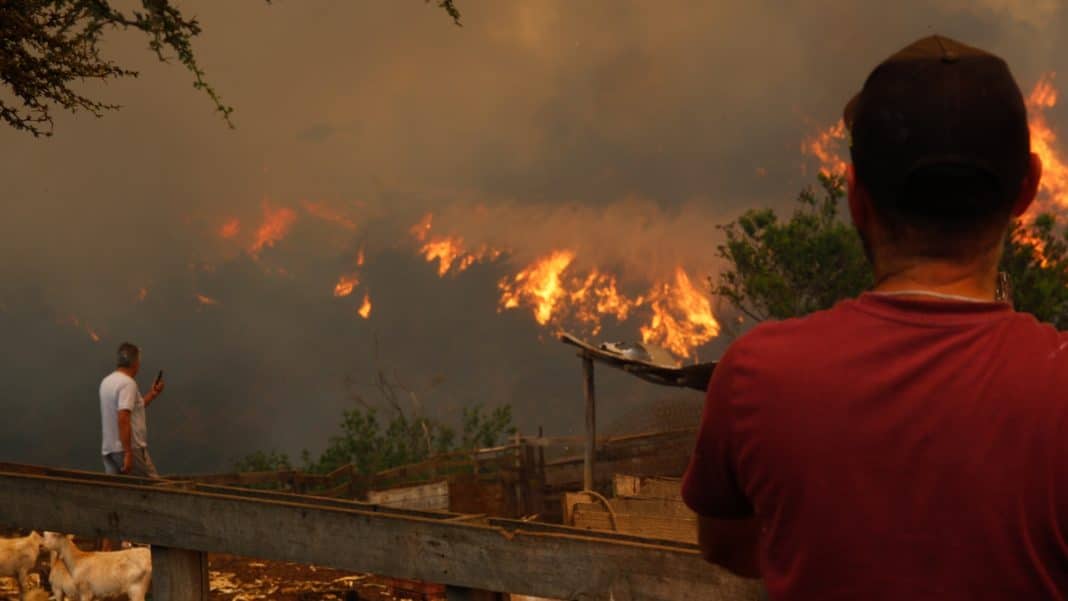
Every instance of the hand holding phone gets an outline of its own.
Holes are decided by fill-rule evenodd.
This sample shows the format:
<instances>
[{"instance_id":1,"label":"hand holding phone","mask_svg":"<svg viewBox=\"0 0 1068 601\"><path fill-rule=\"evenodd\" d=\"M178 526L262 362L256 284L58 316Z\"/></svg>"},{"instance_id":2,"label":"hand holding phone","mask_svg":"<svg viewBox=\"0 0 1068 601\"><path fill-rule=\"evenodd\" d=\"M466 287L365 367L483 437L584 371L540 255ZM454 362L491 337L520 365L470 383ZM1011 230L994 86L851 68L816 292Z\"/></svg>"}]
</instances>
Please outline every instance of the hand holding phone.
<instances>
[{"instance_id":1,"label":"hand holding phone","mask_svg":"<svg viewBox=\"0 0 1068 601\"><path fill-rule=\"evenodd\" d=\"M163 370L160 370L158 373L153 385L152 388L153 393L157 395L161 393L164 389L163 376Z\"/></svg>"}]
</instances>

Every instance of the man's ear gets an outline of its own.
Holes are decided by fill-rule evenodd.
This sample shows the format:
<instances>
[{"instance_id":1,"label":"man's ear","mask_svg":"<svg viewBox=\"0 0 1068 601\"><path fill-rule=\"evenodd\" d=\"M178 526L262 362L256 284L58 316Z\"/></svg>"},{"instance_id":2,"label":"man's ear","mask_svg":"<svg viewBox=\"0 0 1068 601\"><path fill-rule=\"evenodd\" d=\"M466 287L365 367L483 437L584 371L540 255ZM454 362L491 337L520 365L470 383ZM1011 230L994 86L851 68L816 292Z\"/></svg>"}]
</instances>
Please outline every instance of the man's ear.
<instances>
[{"instance_id":1,"label":"man's ear","mask_svg":"<svg viewBox=\"0 0 1068 601\"><path fill-rule=\"evenodd\" d=\"M1013 206L1012 215L1013 218L1019 217L1025 213L1031 206L1036 196L1041 179L1043 167L1041 159L1037 154L1031 152L1028 171L1021 187L1020 193Z\"/></svg>"},{"instance_id":2,"label":"man's ear","mask_svg":"<svg viewBox=\"0 0 1068 601\"><path fill-rule=\"evenodd\" d=\"M863 232L867 230L869 220L871 216L870 205L870 200L865 189L857 183L854 165L850 163L847 167L846 175L847 189L847 198L852 222L857 229Z\"/></svg>"}]
</instances>

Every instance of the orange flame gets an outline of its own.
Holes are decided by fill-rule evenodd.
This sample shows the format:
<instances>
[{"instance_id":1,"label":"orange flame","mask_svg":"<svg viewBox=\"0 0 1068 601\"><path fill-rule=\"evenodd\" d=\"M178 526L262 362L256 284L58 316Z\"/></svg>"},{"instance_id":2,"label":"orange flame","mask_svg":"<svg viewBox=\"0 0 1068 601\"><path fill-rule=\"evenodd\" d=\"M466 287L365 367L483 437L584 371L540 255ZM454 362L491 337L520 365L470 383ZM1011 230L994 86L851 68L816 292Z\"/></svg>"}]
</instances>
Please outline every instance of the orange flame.
<instances>
[{"instance_id":1,"label":"orange flame","mask_svg":"<svg viewBox=\"0 0 1068 601\"><path fill-rule=\"evenodd\" d=\"M352 219L343 215L339 212L323 203L308 201L303 201L302 204L305 211L311 215L318 218L332 223L350 231L355 231L358 226Z\"/></svg>"},{"instance_id":2,"label":"orange flame","mask_svg":"<svg viewBox=\"0 0 1068 601\"><path fill-rule=\"evenodd\" d=\"M430 238L430 232L432 228L432 214L426 214L422 220L411 228L410 232L417 241L424 242L420 249L422 256L429 262L438 261L438 276L443 277L451 273L461 273L475 263L496 260L503 253L484 244L473 250L466 249L463 238L456 236L447 236Z\"/></svg>"},{"instance_id":3,"label":"orange flame","mask_svg":"<svg viewBox=\"0 0 1068 601\"><path fill-rule=\"evenodd\" d=\"M1040 182L1038 202L1031 209L1031 213L1051 210L1061 212L1068 210L1068 169L1055 135L1046 118L1044 111L1055 106L1059 96L1053 85L1054 73L1046 73L1038 82L1027 99L1032 151L1040 157L1043 164L1043 170Z\"/></svg>"},{"instance_id":4,"label":"orange flame","mask_svg":"<svg viewBox=\"0 0 1068 601\"><path fill-rule=\"evenodd\" d=\"M345 297L351 294L359 283L357 276L353 275L342 275L335 286L333 294L336 297Z\"/></svg>"},{"instance_id":5,"label":"orange flame","mask_svg":"<svg viewBox=\"0 0 1068 601\"><path fill-rule=\"evenodd\" d=\"M504 309L518 308L523 302L532 306L535 319L540 325L546 325L552 320L555 306L567 297L562 280L562 275L574 259L574 252L564 250L554 252L513 276L502 279L498 284L501 292L500 307Z\"/></svg>"},{"instance_id":6,"label":"orange flame","mask_svg":"<svg viewBox=\"0 0 1068 601\"><path fill-rule=\"evenodd\" d=\"M196 294L195 297L199 304L206 306L218 305L219 301L211 297L201 294Z\"/></svg>"},{"instance_id":7,"label":"orange flame","mask_svg":"<svg viewBox=\"0 0 1068 601\"><path fill-rule=\"evenodd\" d=\"M1045 255L1045 242L1024 229L1017 229L1014 234L1015 241L1021 245L1030 245L1034 250L1034 255L1038 260L1041 267L1047 267L1049 264L1049 260Z\"/></svg>"},{"instance_id":8,"label":"orange flame","mask_svg":"<svg viewBox=\"0 0 1068 601\"><path fill-rule=\"evenodd\" d=\"M814 156L820 162L820 172L825 175L843 175L847 168L847 161L843 158L844 154L843 149L847 135L844 121L839 120L836 124L803 141L801 147L802 153Z\"/></svg>"},{"instance_id":9,"label":"orange flame","mask_svg":"<svg viewBox=\"0 0 1068 601\"><path fill-rule=\"evenodd\" d=\"M358 252L356 262L357 266L363 266L365 262L365 256L364 249L361 247Z\"/></svg>"},{"instance_id":10,"label":"orange flame","mask_svg":"<svg viewBox=\"0 0 1068 601\"><path fill-rule=\"evenodd\" d=\"M369 295L365 294L362 305L360 307L357 312L363 319L369 319L372 309L372 304Z\"/></svg>"},{"instance_id":11,"label":"orange flame","mask_svg":"<svg viewBox=\"0 0 1068 601\"><path fill-rule=\"evenodd\" d=\"M265 248L273 247L277 242L285 237L296 219L296 213L290 208L272 208L265 202L263 206L264 219L257 231L253 242L249 249L249 253L255 257Z\"/></svg>"},{"instance_id":12,"label":"orange flame","mask_svg":"<svg viewBox=\"0 0 1068 601\"><path fill-rule=\"evenodd\" d=\"M640 309L651 311L648 322L640 328L643 342L660 345L679 357L692 357L694 350L719 334L720 326L713 313L710 299L697 289L681 266L676 269L673 281L655 284L647 294L632 297L620 292L616 277L593 268L583 275L573 273L575 253L562 249L543 257L517 273L500 280L500 310L528 307L539 324L560 326L569 321L585 325L594 335L601 331L601 319L609 315L622 323Z\"/></svg>"},{"instance_id":13,"label":"orange flame","mask_svg":"<svg viewBox=\"0 0 1068 601\"><path fill-rule=\"evenodd\" d=\"M651 303L653 315L648 325L641 328L643 342L656 344L668 349L677 356L690 357L693 349L709 341L720 333L720 325L714 316L709 298L694 287L685 271L681 267L676 269L674 285L665 284L660 287Z\"/></svg>"},{"instance_id":14,"label":"orange flame","mask_svg":"<svg viewBox=\"0 0 1068 601\"><path fill-rule=\"evenodd\" d=\"M224 223L220 227L218 232L221 239L231 239L237 236L240 231L240 223L238 219L234 217L231 217Z\"/></svg>"},{"instance_id":15,"label":"orange flame","mask_svg":"<svg viewBox=\"0 0 1068 601\"><path fill-rule=\"evenodd\" d=\"M137 302L143 302L146 300L148 293L148 289L142 286L139 290L136 298Z\"/></svg>"},{"instance_id":16,"label":"orange flame","mask_svg":"<svg viewBox=\"0 0 1068 601\"><path fill-rule=\"evenodd\" d=\"M465 250L462 238L457 237L435 238L422 245L421 252L428 262L439 261L438 275L444 278L450 271L457 273L464 271L475 263L498 258L502 252L483 246L473 251Z\"/></svg>"}]
</instances>

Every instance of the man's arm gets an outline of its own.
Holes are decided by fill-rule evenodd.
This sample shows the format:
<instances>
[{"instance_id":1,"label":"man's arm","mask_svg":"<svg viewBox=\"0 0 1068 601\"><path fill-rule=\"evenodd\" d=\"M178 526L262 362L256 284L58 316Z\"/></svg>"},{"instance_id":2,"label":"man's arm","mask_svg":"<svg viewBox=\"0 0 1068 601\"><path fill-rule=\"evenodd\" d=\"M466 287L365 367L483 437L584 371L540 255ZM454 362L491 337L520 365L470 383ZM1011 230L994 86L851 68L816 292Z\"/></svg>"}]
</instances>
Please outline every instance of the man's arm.
<instances>
[{"instance_id":1,"label":"man's arm","mask_svg":"<svg viewBox=\"0 0 1068 601\"><path fill-rule=\"evenodd\" d=\"M717 519L698 515L698 542L705 560L723 567L735 574L748 578L760 578L759 559L759 548L760 526L757 518L737 519Z\"/></svg>"},{"instance_id":2,"label":"man's arm","mask_svg":"<svg viewBox=\"0 0 1068 601\"><path fill-rule=\"evenodd\" d=\"M118 411L118 421L119 437L123 448L124 456L122 469L122 473L128 473L132 469L133 463L132 431L131 426L131 411L123 409Z\"/></svg>"},{"instance_id":3,"label":"man's arm","mask_svg":"<svg viewBox=\"0 0 1068 601\"><path fill-rule=\"evenodd\" d=\"M157 380L153 385L149 392L143 397L143 401L146 408L162 393L165 386L163 380Z\"/></svg>"},{"instance_id":4,"label":"man's arm","mask_svg":"<svg viewBox=\"0 0 1068 601\"><path fill-rule=\"evenodd\" d=\"M759 559L760 526L753 507L738 477L735 450L732 440L732 425L731 404L736 395L734 347L730 347L720 361L711 378L695 447L681 487L682 498L690 509L698 515L698 541L705 559L743 577L760 578Z\"/></svg>"}]
</instances>

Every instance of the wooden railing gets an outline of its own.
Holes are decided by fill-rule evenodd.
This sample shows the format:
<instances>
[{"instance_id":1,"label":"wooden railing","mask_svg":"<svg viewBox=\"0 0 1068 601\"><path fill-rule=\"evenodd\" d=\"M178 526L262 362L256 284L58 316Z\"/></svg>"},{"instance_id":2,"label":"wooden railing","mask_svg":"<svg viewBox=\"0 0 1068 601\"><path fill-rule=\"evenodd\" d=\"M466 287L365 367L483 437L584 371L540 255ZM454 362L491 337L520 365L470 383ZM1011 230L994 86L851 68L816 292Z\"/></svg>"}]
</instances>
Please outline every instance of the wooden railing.
<instances>
[{"instance_id":1,"label":"wooden railing","mask_svg":"<svg viewBox=\"0 0 1068 601\"><path fill-rule=\"evenodd\" d=\"M512 520L480 520L478 516L388 508L351 501L182 481L154 480L6 464L0 466L0 526L67 532L84 537L134 541L151 544L153 567L153 598L162 601L207 601L206 553L212 552L319 565L401 579L446 584L448 598L471 599L470 589L516 593L559 599L634 601L669 601L700 598L716 601L748 601L760 598L759 583L739 579L703 561L695 545L615 533L606 533Z\"/></svg>"}]
</instances>

